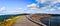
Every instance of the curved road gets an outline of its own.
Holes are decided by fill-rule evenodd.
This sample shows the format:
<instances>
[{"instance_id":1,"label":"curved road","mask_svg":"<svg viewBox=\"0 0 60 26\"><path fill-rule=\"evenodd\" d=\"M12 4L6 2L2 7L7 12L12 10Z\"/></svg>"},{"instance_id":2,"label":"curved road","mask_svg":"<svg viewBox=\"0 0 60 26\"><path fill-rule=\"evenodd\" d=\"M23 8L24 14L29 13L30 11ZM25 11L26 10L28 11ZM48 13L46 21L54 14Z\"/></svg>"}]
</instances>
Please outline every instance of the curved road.
<instances>
[{"instance_id":1,"label":"curved road","mask_svg":"<svg viewBox=\"0 0 60 26\"><path fill-rule=\"evenodd\" d=\"M27 16L22 16L22 17L16 20L12 25L13 26L38 26L38 25L30 21L25 17Z\"/></svg>"}]
</instances>

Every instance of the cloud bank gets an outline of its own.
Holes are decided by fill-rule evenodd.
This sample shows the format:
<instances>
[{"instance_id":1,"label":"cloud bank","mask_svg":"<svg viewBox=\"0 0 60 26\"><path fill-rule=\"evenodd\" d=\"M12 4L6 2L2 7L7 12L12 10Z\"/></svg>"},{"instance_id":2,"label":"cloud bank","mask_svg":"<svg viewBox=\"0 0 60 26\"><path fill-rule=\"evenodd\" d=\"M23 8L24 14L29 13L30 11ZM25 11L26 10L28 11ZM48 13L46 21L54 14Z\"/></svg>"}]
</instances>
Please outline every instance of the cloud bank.
<instances>
[{"instance_id":1,"label":"cloud bank","mask_svg":"<svg viewBox=\"0 0 60 26\"><path fill-rule=\"evenodd\" d=\"M60 3L60 0L36 0L37 3L33 3L27 6L29 10L30 8L32 12L30 13L49 13L47 14L51 13L49 14L56 14L54 13L58 14L56 12L57 10L60 10L60 6L58 8L58 6L59 4L56 3ZM42 4L44 5L45 4L49 5L41 8L38 7L41 7L37 5ZM60 11L57 11L59 12L60 12Z\"/></svg>"},{"instance_id":2,"label":"cloud bank","mask_svg":"<svg viewBox=\"0 0 60 26\"><path fill-rule=\"evenodd\" d=\"M21 8L14 9L10 10L12 9L7 9L7 7L1 7L0 10L0 15L4 15L13 14L18 14L23 13L23 9Z\"/></svg>"},{"instance_id":3,"label":"cloud bank","mask_svg":"<svg viewBox=\"0 0 60 26\"><path fill-rule=\"evenodd\" d=\"M7 7L4 7L4 6L0 8L0 15L5 14L14 14L27 13L43 13L54 14L58 14L56 13L60 14L60 0L36 0L36 3L34 3L27 5L27 8L25 10L22 8L11 9L7 9ZM42 5L42 9L41 7ZM40 6L40 4L41 4L41 5ZM45 6L45 4L46 4L46 5Z\"/></svg>"}]
</instances>

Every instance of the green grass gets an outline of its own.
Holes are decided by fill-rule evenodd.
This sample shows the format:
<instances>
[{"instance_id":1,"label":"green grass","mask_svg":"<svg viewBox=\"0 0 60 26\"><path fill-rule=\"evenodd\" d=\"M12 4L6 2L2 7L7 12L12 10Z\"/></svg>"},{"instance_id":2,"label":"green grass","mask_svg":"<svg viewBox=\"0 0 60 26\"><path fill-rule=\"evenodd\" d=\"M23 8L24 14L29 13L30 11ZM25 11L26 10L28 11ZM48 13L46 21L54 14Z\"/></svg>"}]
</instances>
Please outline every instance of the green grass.
<instances>
[{"instance_id":1,"label":"green grass","mask_svg":"<svg viewBox=\"0 0 60 26\"><path fill-rule=\"evenodd\" d=\"M2 15L3 18L3 16L6 17L2 20L0 20L0 25L3 24L5 24L7 19L12 19L12 24L13 22L16 18L18 16L29 15L27 14L18 14L16 15ZM14 20L14 18L15 18L15 19ZM8 24L9 24L9 23L8 22Z\"/></svg>"}]
</instances>

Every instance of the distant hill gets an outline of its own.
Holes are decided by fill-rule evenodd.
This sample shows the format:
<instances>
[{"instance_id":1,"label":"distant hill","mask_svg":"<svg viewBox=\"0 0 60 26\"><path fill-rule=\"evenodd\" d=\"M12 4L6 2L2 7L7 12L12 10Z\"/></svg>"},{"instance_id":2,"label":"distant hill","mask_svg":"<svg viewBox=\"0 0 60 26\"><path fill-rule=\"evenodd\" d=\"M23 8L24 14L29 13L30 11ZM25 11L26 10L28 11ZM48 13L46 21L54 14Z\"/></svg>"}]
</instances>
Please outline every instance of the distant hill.
<instances>
[{"instance_id":1,"label":"distant hill","mask_svg":"<svg viewBox=\"0 0 60 26\"><path fill-rule=\"evenodd\" d=\"M2 21L6 19L11 18L16 16L27 15L29 14L11 14L9 15L0 15L0 21Z\"/></svg>"}]
</instances>

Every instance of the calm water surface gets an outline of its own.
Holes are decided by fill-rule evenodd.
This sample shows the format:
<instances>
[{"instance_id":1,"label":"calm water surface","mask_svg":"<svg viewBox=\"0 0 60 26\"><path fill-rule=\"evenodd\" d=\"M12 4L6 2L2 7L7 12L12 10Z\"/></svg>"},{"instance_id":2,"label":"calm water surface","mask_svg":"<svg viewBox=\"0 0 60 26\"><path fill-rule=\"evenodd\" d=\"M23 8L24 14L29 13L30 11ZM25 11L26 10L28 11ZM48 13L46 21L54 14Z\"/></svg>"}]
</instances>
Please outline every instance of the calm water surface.
<instances>
[{"instance_id":1,"label":"calm water surface","mask_svg":"<svg viewBox=\"0 0 60 26\"><path fill-rule=\"evenodd\" d=\"M60 26L60 16L51 16L47 18L43 18L42 17L41 22L47 25L48 26Z\"/></svg>"}]
</instances>

